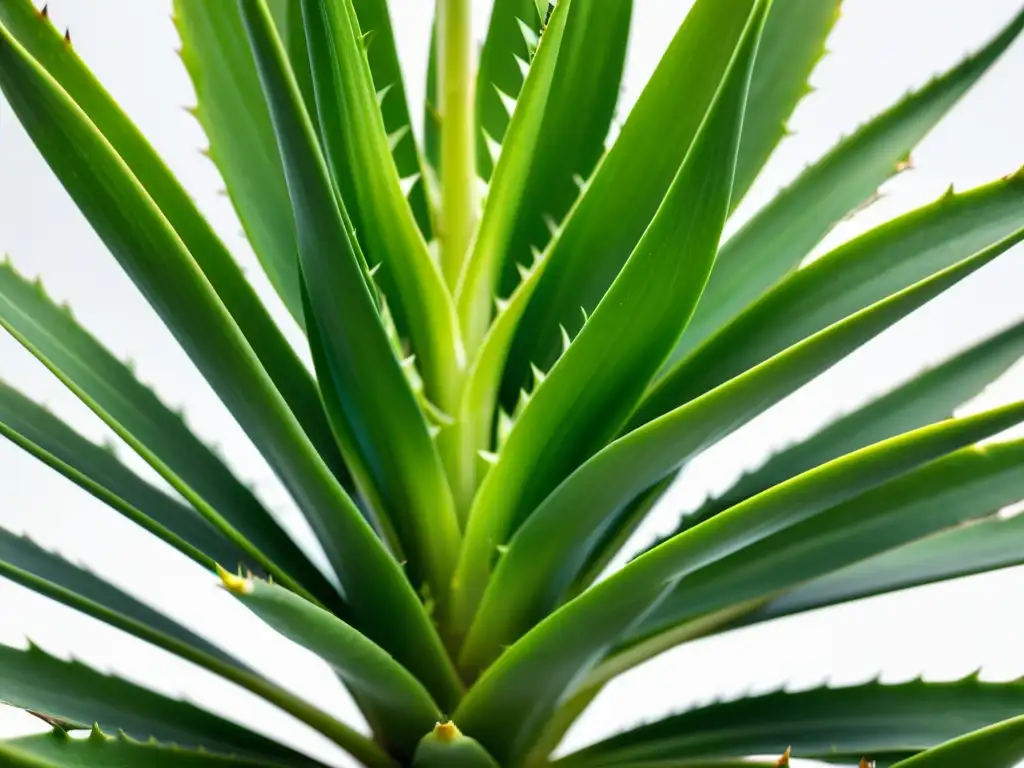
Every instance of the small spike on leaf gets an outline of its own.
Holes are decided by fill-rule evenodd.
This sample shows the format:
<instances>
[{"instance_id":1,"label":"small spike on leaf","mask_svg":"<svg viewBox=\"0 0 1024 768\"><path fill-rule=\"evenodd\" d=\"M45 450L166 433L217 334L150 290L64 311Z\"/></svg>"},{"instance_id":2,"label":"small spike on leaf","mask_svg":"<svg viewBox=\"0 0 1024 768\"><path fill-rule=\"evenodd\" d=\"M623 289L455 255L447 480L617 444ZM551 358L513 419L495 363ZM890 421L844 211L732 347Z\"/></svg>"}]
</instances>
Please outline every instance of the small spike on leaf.
<instances>
[{"instance_id":1,"label":"small spike on leaf","mask_svg":"<svg viewBox=\"0 0 1024 768\"><path fill-rule=\"evenodd\" d=\"M859 768L875 768L875 761L870 761L866 758L862 757L859 763Z\"/></svg>"},{"instance_id":2,"label":"small spike on leaf","mask_svg":"<svg viewBox=\"0 0 1024 768\"><path fill-rule=\"evenodd\" d=\"M364 51L368 51L376 36L378 30L372 29L362 34L361 41Z\"/></svg>"},{"instance_id":3,"label":"small spike on leaf","mask_svg":"<svg viewBox=\"0 0 1024 768\"><path fill-rule=\"evenodd\" d=\"M383 102L392 89L395 83L391 83L386 86L376 91L376 98L379 106L383 104Z\"/></svg>"},{"instance_id":4,"label":"small spike on leaf","mask_svg":"<svg viewBox=\"0 0 1024 768\"><path fill-rule=\"evenodd\" d=\"M46 19L49 17L48 4L44 4L39 13L41 18Z\"/></svg>"},{"instance_id":5,"label":"small spike on leaf","mask_svg":"<svg viewBox=\"0 0 1024 768\"><path fill-rule=\"evenodd\" d=\"M532 57L539 43L539 37L535 31L525 22L517 17L518 24L525 43Z\"/></svg>"},{"instance_id":6,"label":"small spike on leaf","mask_svg":"<svg viewBox=\"0 0 1024 768\"><path fill-rule=\"evenodd\" d=\"M531 369L534 381L534 385L535 387L544 381L547 374L539 368L536 364L531 362Z\"/></svg>"},{"instance_id":7,"label":"small spike on leaf","mask_svg":"<svg viewBox=\"0 0 1024 768\"><path fill-rule=\"evenodd\" d=\"M388 143L390 149L393 153L399 144L409 133L411 128L407 125L405 125L388 134Z\"/></svg>"},{"instance_id":8,"label":"small spike on leaf","mask_svg":"<svg viewBox=\"0 0 1024 768\"><path fill-rule=\"evenodd\" d=\"M562 345L562 349L563 353L567 350L572 342L572 340L568 332L564 326L560 324L560 329Z\"/></svg>"},{"instance_id":9,"label":"small spike on leaf","mask_svg":"<svg viewBox=\"0 0 1024 768\"><path fill-rule=\"evenodd\" d=\"M408 198L414 188L421 178L421 173L416 173L399 180L401 190L404 197Z\"/></svg>"},{"instance_id":10,"label":"small spike on leaf","mask_svg":"<svg viewBox=\"0 0 1024 768\"><path fill-rule=\"evenodd\" d=\"M508 115L511 117L515 110L516 104L516 99L513 97L505 93L495 84L494 86L494 90L497 94Z\"/></svg>"},{"instance_id":11,"label":"small spike on leaf","mask_svg":"<svg viewBox=\"0 0 1024 768\"><path fill-rule=\"evenodd\" d=\"M791 749L787 747L786 751L779 759L776 763L777 768L786 768L790 765L790 761Z\"/></svg>"},{"instance_id":12,"label":"small spike on leaf","mask_svg":"<svg viewBox=\"0 0 1024 768\"><path fill-rule=\"evenodd\" d=\"M501 144L489 134L487 130L481 127L481 132L483 136L485 145L493 163L496 163L501 153Z\"/></svg>"},{"instance_id":13,"label":"small spike on leaf","mask_svg":"<svg viewBox=\"0 0 1024 768\"><path fill-rule=\"evenodd\" d=\"M517 55L514 55L513 57L520 70L522 76L524 81L528 75L530 67L530 63L524 60Z\"/></svg>"},{"instance_id":14,"label":"small spike on leaf","mask_svg":"<svg viewBox=\"0 0 1024 768\"><path fill-rule=\"evenodd\" d=\"M65 44L70 46L72 42L71 39L70 32L69 28L66 28L64 39Z\"/></svg>"},{"instance_id":15,"label":"small spike on leaf","mask_svg":"<svg viewBox=\"0 0 1024 768\"><path fill-rule=\"evenodd\" d=\"M497 463L498 459L498 454L493 452L481 449L477 453L479 458L489 465L493 465Z\"/></svg>"}]
</instances>

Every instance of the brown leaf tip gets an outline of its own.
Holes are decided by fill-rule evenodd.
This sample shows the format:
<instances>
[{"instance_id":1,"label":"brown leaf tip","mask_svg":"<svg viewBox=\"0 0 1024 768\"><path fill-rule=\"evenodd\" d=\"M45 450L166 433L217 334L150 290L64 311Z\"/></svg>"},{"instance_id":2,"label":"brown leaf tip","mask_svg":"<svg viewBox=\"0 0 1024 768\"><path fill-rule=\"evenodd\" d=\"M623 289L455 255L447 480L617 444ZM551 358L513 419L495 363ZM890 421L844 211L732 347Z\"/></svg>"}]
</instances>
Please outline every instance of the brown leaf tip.
<instances>
[{"instance_id":1,"label":"brown leaf tip","mask_svg":"<svg viewBox=\"0 0 1024 768\"><path fill-rule=\"evenodd\" d=\"M49 14L48 8L48 4L44 4L44 6L40 9L39 14L41 18L46 19L48 18Z\"/></svg>"},{"instance_id":2,"label":"brown leaf tip","mask_svg":"<svg viewBox=\"0 0 1024 768\"><path fill-rule=\"evenodd\" d=\"M875 768L875 761L870 761L866 758L862 757L859 763L859 768Z\"/></svg>"},{"instance_id":3,"label":"brown leaf tip","mask_svg":"<svg viewBox=\"0 0 1024 768\"><path fill-rule=\"evenodd\" d=\"M776 768L788 768L790 762L791 748L787 747L786 751L779 759L775 764Z\"/></svg>"},{"instance_id":4,"label":"brown leaf tip","mask_svg":"<svg viewBox=\"0 0 1024 768\"><path fill-rule=\"evenodd\" d=\"M71 45L71 41L70 30L66 29L64 37L64 41L66 45Z\"/></svg>"}]
</instances>

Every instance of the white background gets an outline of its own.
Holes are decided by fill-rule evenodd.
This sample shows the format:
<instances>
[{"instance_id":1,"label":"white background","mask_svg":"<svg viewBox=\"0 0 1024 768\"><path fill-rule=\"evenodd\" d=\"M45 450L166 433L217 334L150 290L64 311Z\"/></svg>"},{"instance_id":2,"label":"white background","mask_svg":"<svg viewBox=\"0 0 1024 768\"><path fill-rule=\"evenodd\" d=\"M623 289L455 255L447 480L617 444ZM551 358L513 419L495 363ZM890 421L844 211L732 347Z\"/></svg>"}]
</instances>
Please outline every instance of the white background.
<instances>
[{"instance_id":1,"label":"white background","mask_svg":"<svg viewBox=\"0 0 1024 768\"><path fill-rule=\"evenodd\" d=\"M1011 570L832 609L689 645L636 671L608 688L569 739L576 744L708 697L776 687L859 682L880 673L884 680L957 677L982 666L984 678L1008 679L1024 672L1024 625L1019 618L1024 572ZM139 373L170 404L184 406L194 430L223 450L233 464L302 536L302 524L264 465L68 199L6 107L0 100L0 247L26 275L42 277L51 296L71 303L78 318L120 356L134 359ZM0 522L91 568L250 659L272 675L336 712L355 718L345 696L321 663L270 633L214 586L213 579L170 549L152 541L78 489L5 442L0 444ZM1019 0L847 0L827 56L811 80L818 90L801 104L790 126L796 135L784 143L743 208L742 216L863 120L981 44L1019 8ZM756 466L772 448L809 432L837 413L1023 315L1024 264L1018 248L693 463L644 536L671 526L678 510L725 486L744 467ZM51 0L51 17L70 28L76 48L161 152L239 257L260 291L269 296L212 165L198 151L205 139L184 108L195 99L178 56L169 0ZM346 764L332 745L259 701L208 674L4 582L0 586L0 642L22 646L27 635L53 653L74 656L275 732L331 762ZM913 155L915 168L884 187L883 199L832 234L829 245L937 196L951 183L963 189L1012 172L1024 163L1024 45L1019 42ZM691 3L687 0L638 0L620 115L625 115ZM33 395L93 439L111 439L106 430L30 356L4 336L0 341L0 376ZM391 0L411 102L420 104L432 4L424 0ZM1024 368L1020 364L971 406L990 406L1024 396ZM27 715L0 708L0 734L39 728ZM480 2L479 31L486 28L486 2Z\"/></svg>"}]
</instances>

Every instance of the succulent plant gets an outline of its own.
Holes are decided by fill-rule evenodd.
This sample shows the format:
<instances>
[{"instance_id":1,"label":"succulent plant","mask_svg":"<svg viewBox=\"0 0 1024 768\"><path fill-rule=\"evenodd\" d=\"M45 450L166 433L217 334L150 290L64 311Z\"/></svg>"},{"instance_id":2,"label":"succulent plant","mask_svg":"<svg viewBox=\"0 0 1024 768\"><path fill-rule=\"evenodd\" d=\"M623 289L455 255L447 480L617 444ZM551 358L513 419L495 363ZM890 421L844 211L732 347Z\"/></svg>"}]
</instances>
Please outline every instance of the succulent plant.
<instances>
[{"instance_id":1,"label":"succulent plant","mask_svg":"<svg viewBox=\"0 0 1024 768\"><path fill-rule=\"evenodd\" d=\"M1008 768L1024 756L1024 684L959 680L778 692L713 703L620 733L568 755L554 751L568 728L611 680L667 649L730 629L885 592L1024 563L1024 520L995 514L1024 496L1024 440L991 439L1024 420L1024 400L962 417L953 412L1024 355L1024 322L976 344L780 452L618 569L610 565L687 462L1024 238L1024 177L1018 174L941 199L856 237L804 265L814 246L909 162L909 153L1024 29L1024 10L983 48L849 135L727 238L724 227L784 134L838 14L839 0L697 0L614 139L609 138L624 61L633 0L497 0L480 54L471 38L470 0L438 0L422 146L414 136L386 0L173 0L183 59L198 96L197 116L240 222L271 284L303 332L314 365L307 366L179 182L77 55L71 40L28 0L0 0L0 85L11 108L76 204L272 468L315 533L330 565L322 567L222 460L67 311L6 263L0 270L0 322L165 481L160 488L13 387L0 386L0 433L196 563L273 630L324 659L367 719L368 733L346 724L177 621L23 537L0 531L0 574L231 681L322 733L364 766L745 766L750 755L784 766L793 757L906 768ZM35 647L0 647L0 700L43 717L54 732L0 741L0 764L28 768L284 768L322 764L263 733Z\"/></svg>"}]
</instances>

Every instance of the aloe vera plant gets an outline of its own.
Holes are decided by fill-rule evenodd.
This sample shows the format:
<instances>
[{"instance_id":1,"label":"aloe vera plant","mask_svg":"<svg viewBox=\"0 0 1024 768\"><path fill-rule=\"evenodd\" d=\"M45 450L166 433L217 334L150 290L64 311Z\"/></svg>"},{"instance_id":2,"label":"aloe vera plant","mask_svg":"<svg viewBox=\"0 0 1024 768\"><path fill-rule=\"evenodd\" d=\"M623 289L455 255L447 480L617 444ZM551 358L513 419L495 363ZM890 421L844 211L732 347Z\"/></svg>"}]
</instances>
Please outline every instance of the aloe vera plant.
<instances>
[{"instance_id":1,"label":"aloe vera plant","mask_svg":"<svg viewBox=\"0 0 1024 768\"><path fill-rule=\"evenodd\" d=\"M663 651L737 626L1024 562L1024 523L995 514L1024 496L1024 440L989 439L1024 421L1024 400L959 418L953 412L1024 355L1024 321L978 343L780 452L612 574L599 578L686 463L920 307L1024 241L1024 177L1020 173L938 199L800 265L819 242L907 163L909 153L1024 30L1024 9L981 49L861 126L726 238L725 226L782 137L839 13L839 0L697 0L613 141L608 138L624 63L633 0L495 0L485 43L477 54L468 0L438 0L421 145L415 137L386 0L174 0L174 16L213 161L268 280L303 332L313 366L293 347L181 184L78 56L70 39L28 0L0 0L0 89L56 177L289 491L328 556L321 567L221 459L68 312L6 263L0 267L0 322L165 481L160 488L16 389L0 383L0 433L191 560L271 629L319 656L351 694L370 731L353 728L160 611L26 539L0 529L0 575L230 680L322 733L364 766L690 766L786 765L792 757L913 768L1009 768L1024 757L1024 684L958 680L781 692L714 703L619 733L568 755L555 752L565 732L610 681ZM0 701L45 717L53 733L0 741L0 764L28 768L289 768L322 764L260 732L35 647L0 649Z\"/></svg>"}]
</instances>

